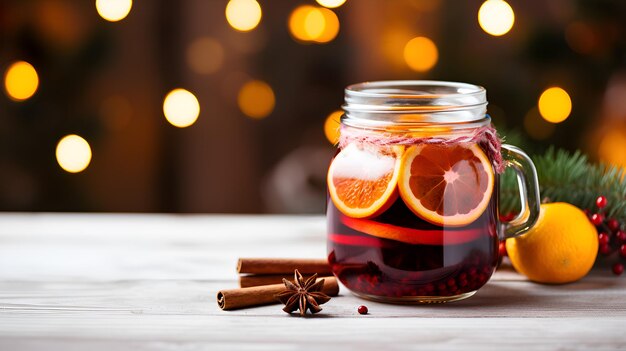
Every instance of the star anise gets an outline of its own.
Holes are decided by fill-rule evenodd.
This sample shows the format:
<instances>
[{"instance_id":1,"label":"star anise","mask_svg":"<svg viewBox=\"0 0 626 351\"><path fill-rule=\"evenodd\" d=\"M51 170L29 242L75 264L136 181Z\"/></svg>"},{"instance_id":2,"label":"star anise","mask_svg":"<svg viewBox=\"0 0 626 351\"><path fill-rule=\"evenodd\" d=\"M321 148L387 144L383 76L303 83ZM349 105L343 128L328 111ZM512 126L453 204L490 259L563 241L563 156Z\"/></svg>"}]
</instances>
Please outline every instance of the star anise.
<instances>
[{"instance_id":1,"label":"star anise","mask_svg":"<svg viewBox=\"0 0 626 351\"><path fill-rule=\"evenodd\" d=\"M324 284L324 279L317 281L317 273L305 280L297 269L294 272L294 284L288 280L283 278L283 282L286 286L286 290L276 295L276 298L286 305L282 310L288 313L298 310L300 311L300 316L304 316L308 308L312 314L321 312L322 308L318 306L327 302L332 299L321 291Z\"/></svg>"}]
</instances>

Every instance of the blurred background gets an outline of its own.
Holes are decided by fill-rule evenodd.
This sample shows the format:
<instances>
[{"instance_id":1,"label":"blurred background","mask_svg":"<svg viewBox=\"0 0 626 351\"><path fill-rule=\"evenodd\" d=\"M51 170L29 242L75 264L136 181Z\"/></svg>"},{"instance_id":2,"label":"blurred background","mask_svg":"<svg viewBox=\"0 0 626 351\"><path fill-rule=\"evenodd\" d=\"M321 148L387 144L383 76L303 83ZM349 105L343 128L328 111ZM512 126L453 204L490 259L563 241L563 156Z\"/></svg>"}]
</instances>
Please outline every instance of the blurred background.
<instances>
[{"instance_id":1,"label":"blurred background","mask_svg":"<svg viewBox=\"0 0 626 351\"><path fill-rule=\"evenodd\" d=\"M0 211L202 212L235 213L323 213L325 200L325 175L336 139L344 86L355 82L395 79L428 79L462 81L486 86L493 122L510 143L521 144L530 154L542 152L551 145L571 150L581 149L593 159L626 167L626 0L468 0L301 0L297 1L237 0L132 1L128 0L0 0L0 70L3 82L0 97Z\"/></svg>"}]
</instances>

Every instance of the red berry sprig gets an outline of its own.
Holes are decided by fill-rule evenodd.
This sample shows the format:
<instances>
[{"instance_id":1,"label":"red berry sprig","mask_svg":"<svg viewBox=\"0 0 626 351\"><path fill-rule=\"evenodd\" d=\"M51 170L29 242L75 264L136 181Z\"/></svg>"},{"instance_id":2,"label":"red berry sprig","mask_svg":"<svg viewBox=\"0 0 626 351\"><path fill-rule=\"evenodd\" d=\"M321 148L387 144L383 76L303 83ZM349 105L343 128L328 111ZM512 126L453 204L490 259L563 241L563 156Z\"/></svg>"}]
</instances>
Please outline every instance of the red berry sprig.
<instances>
[{"instance_id":1,"label":"red berry sprig","mask_svg":"<svg viewBox=\"0 0 626 351\"><path fill-rule=\"evenodd\" d=\"M596 206L600 209L601 209L605 208L608 203L608 201L606 197L604 196L599 196L596 200Z\"/></svg>"},{"instance_id":2,"label":"red berry sprig","mask_svg":"<svg viewBox=\"0 0 626 351\"><path fill-rule=\"evenodd\" d=\"M600 246L604 246L609 244L610 238L608 234L603 232L602 232L598 234L598 238L599 244Z\"/></svg>"},{"instance_id":3,"label":"red berry sprig","mask_svg":"<svg viewBox=\"0 0 626 351\"><path fill-rule=\"evenodd\" d=\"M595 202L597 208L597 212L593 212L589 210L585 210L585 212L588 216L591 223L597 228L598 232L599 253L602 255L607 256L612 254L617 251L622 259L626 259L626 232L621 229L621 224L617 219L611 218L606 218L604 211L608 204L608 199L604 196L599 196ZM624 263L620 262L616 262L611 268L615 275L621 275L624 270Z\"/></svg>"},{"instance_id":4,"label":"red berry sprig","mask_svg":"<svg viewBox=\"0 0 626 351\"><path fill-rule=\"evenodd\" d=\"M621 263L616 263L612 266L612 270L615 275L620 275L623 273L624 269L624 265Z\"/></svg>"},{"instance_id":5,"label":"red berry sprig","mask_svg":"<svg viewBox=\"0 0 626 351\"><path fill-rule=\"evenodd\" d=\"M620 226L619 222L615 219L614 218L610 218L607 222L607 227L608 225L609 230L614 232L618 231Z\"/></svg>"},{"instance_id":6,"label":"red berry sprig","mask_svg":"<svg viewBox=\"0 0 626 351\"><path fill-rule=\"evenodd\" d=\"M592 223L596 226L600 226L604 221L604 215L601 213L593 213L590 218Z\"/></svg>"}]
</instances>

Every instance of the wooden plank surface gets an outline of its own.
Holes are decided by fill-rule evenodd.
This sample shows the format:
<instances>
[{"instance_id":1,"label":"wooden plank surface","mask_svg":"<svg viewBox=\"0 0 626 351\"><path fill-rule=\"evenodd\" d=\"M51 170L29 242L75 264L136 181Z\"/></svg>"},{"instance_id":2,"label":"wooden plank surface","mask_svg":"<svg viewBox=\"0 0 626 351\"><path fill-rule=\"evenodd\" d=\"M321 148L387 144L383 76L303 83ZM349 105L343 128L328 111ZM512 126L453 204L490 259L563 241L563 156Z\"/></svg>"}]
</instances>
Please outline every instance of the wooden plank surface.
<instances>
[{"instance_id":1,"label":"wooden plank surface","mask_svg":"<svg viewBox=\"0 0 626 351\"><path fill-rule=\"evenodd\" d=\"M511 271L500 271L471 299L447 305L411 306L390 305L360 300L343 289L340 296L325 305L323 314L310 318L289 317L276 305L225 312L218 309L215 300L217 290L237 286L236 257L325 257L325 226L323 217L265 216L216 216L29 214L2 214L0 218L0 350L108 350L115 349L170 350L260 349L275 350L337 348L398 350L403 349L626 349L626 282L599 271L574 284L555 286L533 284ZM355 308L363 303L369 307L370 315L358 315Z\"/></svg>"}]
</instances>

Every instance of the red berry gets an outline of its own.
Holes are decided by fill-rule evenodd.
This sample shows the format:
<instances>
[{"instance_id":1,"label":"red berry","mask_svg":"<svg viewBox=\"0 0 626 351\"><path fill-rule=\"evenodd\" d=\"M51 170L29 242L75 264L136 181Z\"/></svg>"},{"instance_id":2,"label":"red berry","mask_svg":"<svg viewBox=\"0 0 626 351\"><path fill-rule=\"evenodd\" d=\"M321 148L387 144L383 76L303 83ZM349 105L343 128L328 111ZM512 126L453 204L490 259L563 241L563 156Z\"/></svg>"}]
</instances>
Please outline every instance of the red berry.
<instances>
[{"instance_id":1,"label":"red berry","mask_svg":"<svg viewBox=\"0 0 626 351\"><path fill-rule=\"evenodd\" d=\"M607 244L605 245L600 245L599 248L599 252L603 255L609 255L611 252L611 247Z\"/></svg>"},{"instance_id":2,"label":"red berry","mask_svg":"<svg viewBox=\"0 0 626 351\"><path fill-rule=\"evenodd\" d=\"M600 209L605 208L608 202L606 197L604 196L599 196L596 200L596 206Z\"/></svg>"},{"instance_id":3,"label":"red berry","mask_svg":"<svg viewBox=\"0 0 626 351\"><path fill-rule=\"evenodd\" d=\"M508 256L508 254L506 248L505 241L501 241L499 244L499 256L501 257Z\"/></svg>"},{"instance_id":4,"label":"red berry","mask_svg":"<svg viewBox=\"0 0 626 351\"><path fill-rule=\"evenodd\" d=\"M626 232L619 230L615 235L618 241L621 242L626 242Z\"/></svg>"},{"instance_id":5,"label":"red berry","mask_svg":"<svg viewBox=\"0 0 626 351\"><path fill-rule=\"evenodd\" d=\"M622 244L619 249L619 252L622 257L626 258L626 245L624 244Z\"/></svg>"},{"instance_id":6,"label":"red berry","mask_svg":"<svg viewBox=\"0 0 626 351\"><path fill-rule=\"evenodd\" d=\"M360 306L359 306L357 310L359 314L363 315L368 313L368 309L367 306L362 305Z\"/></svg>"},{"instance_id":7,"label":"red berry","mask_svg":"<svg viewBox=\"0 0 626 351\"><path fill-rule=\"evenodd\" d=\"M619 229L620 225L620 224L616 219L612 218L610 218L607 222L607 224L608 228L612 231L616 231Z\"/></svg>"},{"instance_id":8,"label":"red berry","mask_svg":"<svg viewBox=\"0 0 626 351\"><path fill-rule=\"evenodd\" d=\"M516 217L517 214L513 212L510 212L506 214L500 214L500 221L503 222L508 222L512 220Z\"/></svg>"},{"instance_id":9,"label":"red berry","mask_svg":"<svg viewBox=\"0 0 626 351\"><path fill-rule=\"evenodd\" d=\"M591 221L594 225L598 226L602 224L604 220L604 215L600 213L595 213L591 215Z\"/></svg>"},{"instance_id":10,"label":"red berry","mask_svg":"<svg viewBox=\"0 0 626 351\"><path fill-rule=\"evenodd\" d=\"M599 232L598 239L599 243L601 246L610 244L609 243L609 237L607 233L601 232L600 234Z\"/></svg>"},{"instance_id":11,"label":"red berry","mask_svg":"<svg viewBox=\"0 0 626 351\"><path fill-rule=\"evenodd\" d=\"M624 265L621 263L616 263L612 266L612 270L615 275L620 275L623 273L624 269Z\"/></svg>"}]
</instances>

